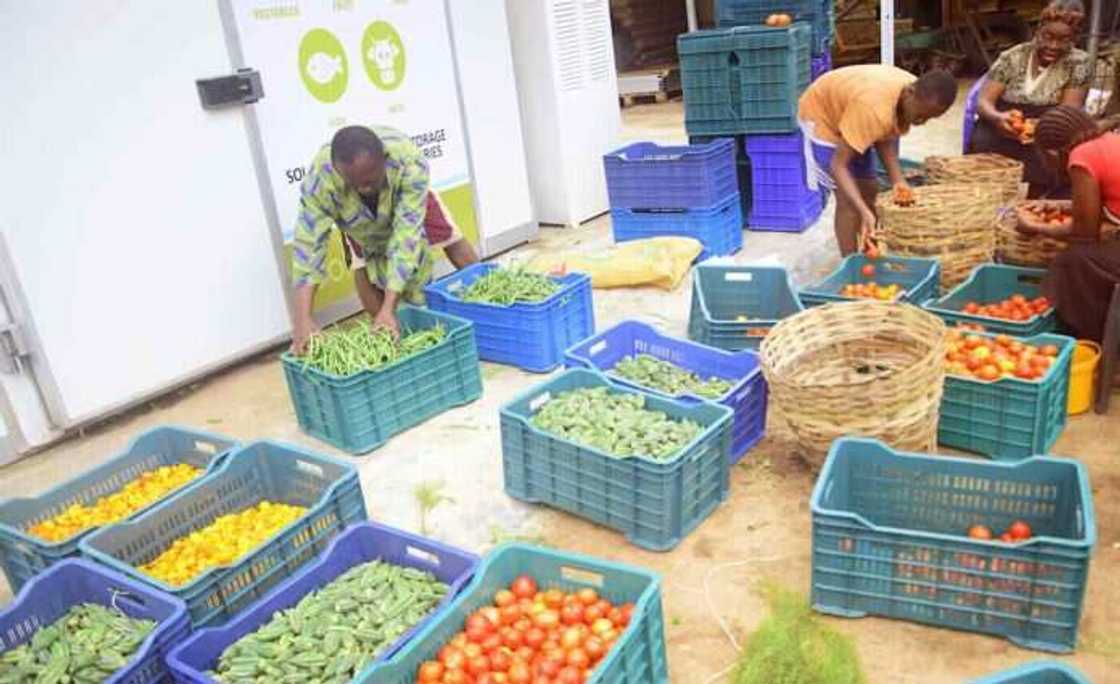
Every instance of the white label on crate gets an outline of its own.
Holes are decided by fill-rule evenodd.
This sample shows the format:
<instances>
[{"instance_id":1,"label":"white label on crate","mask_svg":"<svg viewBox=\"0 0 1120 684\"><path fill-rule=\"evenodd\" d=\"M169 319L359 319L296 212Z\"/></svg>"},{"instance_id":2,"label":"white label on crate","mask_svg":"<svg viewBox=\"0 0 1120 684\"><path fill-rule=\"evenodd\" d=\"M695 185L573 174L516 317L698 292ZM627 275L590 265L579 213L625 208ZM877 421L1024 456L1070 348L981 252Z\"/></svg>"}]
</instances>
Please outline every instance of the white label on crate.
<instances>
[{"instance_id":1,"label":"white label on crate","mask_svg":"<svg viewBox=\"0 0 1120 684\"><path fill-rule=\"evenodd\" d=\"M538 410L549 401L551 400L551 395L548 391L531 400L529 405L530 411L535 412Z\"/></svg>"},{"instance_id":2,"label":"white label on crate","mask_svg":"<svg viewBox=\"0 0 1120 684\"><path fill-rule=\"evenodd\" d=\"M409 545L406 549L406 553L410 556L420 559L430 565L438 567L440 564L440 558L435 554Z\"/></svg>"},{"instance_id":3,"label":"white label on crate","mask_svg":"<svg viewBox=\"0 0 1120 684\"><path fill-rule=\"evenodd\" d=\"M200 452L209 454L213 454L217 453L217 447L214 443L199 441L194 442L195 449Z\"/></svg>"},{"instance_id":4,"label":"white label on crate","mask_svg":"<svg viewBox=\"0 0 1120 684\"><path fill-rule=\"evenodd\" d=\"M569 581L596 587L602 587L604 583L604 579L601 574L590 571L567 566L563 566L560 570L561 576L565 579Z\"/></svg>"},{"instance_id":5,"label":"white label on crate","mask_svg":"<svg viewBox=\"0 0 1120 684\"><path fill-rule=\"evenodd\" d=\"M734 272L725 274L725 282L753 282L753 273L747 272Z\"/></svg>"},{"instance_id":6,"label":"white label on crate","mask_svg":"<svg viewBox=\"0 0 1120 684\"><path fill-rule=\"evenodd\" d=\"M607 348L607 340L601 340L593 345L589 348L589 352L591 356L597 355L601 352Z\"/></svg>"},{"instance_id":7,"label":"white label on crate","mask_svg":"<svg viewBox=\"0 0 1120 684\"><path fill-rule=\"evenodd\" d=\"M454 293L458 292L463 289L464 284L462 280L458 280L446 286L448 291Z\"/></svg>"},{"instance_id":8,"label":"white label on crate","mask_svg":"<svg viewBox=\"0 0 1120 684\"><path fill-rule=\"evenodd\" d=\"M298 470L315 476L321 478L325 475L322 467L313 463L301 460L297 460L296 464Z\"/></svg>"}]
</instances>

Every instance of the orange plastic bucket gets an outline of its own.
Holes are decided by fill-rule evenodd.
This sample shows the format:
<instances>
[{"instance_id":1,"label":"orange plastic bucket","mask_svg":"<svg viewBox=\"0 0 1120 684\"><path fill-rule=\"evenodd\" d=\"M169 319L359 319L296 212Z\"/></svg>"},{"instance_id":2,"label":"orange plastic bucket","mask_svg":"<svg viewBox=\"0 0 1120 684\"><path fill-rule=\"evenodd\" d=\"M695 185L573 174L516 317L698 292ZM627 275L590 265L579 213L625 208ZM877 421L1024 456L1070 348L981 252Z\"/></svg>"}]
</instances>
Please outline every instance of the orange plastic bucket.
<instances>
[{"instance_id":1,"label":"orange plastic bucket","mask_svg":"<svg viewBox=\"0 0 1120 684\"><path fill-rule=\"evenodd\" d=\"M1091 407L1096 387L1096 371L1101 354L1101 348L1096 342L1085 340L1079 340L1075 348L1070 368L1070 378L1067 408L1068 414L1073 415L1084 413Z\"/></svg>"}]
</instances>

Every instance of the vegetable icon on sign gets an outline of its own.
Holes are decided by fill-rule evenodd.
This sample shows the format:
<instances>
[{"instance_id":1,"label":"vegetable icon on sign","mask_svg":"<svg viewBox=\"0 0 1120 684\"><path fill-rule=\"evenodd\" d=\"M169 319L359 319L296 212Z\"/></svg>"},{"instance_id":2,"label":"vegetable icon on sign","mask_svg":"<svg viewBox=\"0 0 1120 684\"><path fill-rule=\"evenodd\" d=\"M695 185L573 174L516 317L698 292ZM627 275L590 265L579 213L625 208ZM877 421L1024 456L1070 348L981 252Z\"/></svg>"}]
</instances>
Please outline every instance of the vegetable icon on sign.
<instances>
[{"instance_id":1,"label":"vegetable icon on sign","mask_svg":"<svg viewBox=\"0 0 1120 684\"><path fill-rule=\"evenodd\" d=\"M340 99L346 90L349 75L347 59L341 43L333 33L321 28L309 30L300 41L298 59L298 67L301 80L308 92L317 100L324 103L333 103Z\"/></svg>"}]
</instances>

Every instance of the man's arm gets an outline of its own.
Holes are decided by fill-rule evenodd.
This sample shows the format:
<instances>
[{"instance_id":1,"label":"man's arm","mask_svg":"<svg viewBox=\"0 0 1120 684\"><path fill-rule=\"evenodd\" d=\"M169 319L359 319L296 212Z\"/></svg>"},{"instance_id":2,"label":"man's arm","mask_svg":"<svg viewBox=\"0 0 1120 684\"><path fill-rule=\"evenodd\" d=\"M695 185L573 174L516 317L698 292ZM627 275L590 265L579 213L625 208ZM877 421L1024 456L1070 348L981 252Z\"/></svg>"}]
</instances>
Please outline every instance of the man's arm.
<instances>
[{"instance_id":1,"label":"man's arm","mask_svg":"<svg viewBox=\"0 0 1120 684\"><path fill-rule=\"evenodd\" d=\"M863 199L857 183L849 168L850 163L856 158L858 152L842 140L837 146L831 162L831 173L839 192L843 194L850 204L858 209L861 217L861 243L863 237L874 235L876 219L873 209L867 206Z\"/></svg>"},{"instance_id":2,"label":"man's arm","mask_svg":"<svg viewBox=\"0 0 1120 684\"><path fill-rule=\"evenodd\" d=\"M399 330L395 314L400 298L425 256L424 252L428 249L424 232L424 223L429 182L429 170L426 162L420 155L411 160L405 161L399 185L394 194L393 203L392 230L387 247L388 264L382 309L375 318L375 323L386 327L395 332Z\"/></svg>"},{"instance_id":3,"label":"man's arm","mask_svg":"<svg viewBox=\"0 0 1120 684\"><path fill-rule=\"evenodd\" d=\"M296 354L304 353L309 338L317 329L312 314L312 307L316 289L326 275L326 259L330 234L335 224L334 219L326 212L324 199L327 191L321 178L317 174L308 177L301 187L300 211L297 218L292 247L292 274L295 290L294 303L295 307L291 351Z\"/></svg>"},{"instance_id":4,"label":"man's arm","mask_svg":"<svg viewBox=\"0 0 1120 684\"><path fill-rule=\"evenodd\" d=\"M903 174L900 163L897 145L898 141L898 137L893 137L878 141L874 144L879 157L882 161L891 181L892 186L908 185Z\"/></svg>"}]
</instances>

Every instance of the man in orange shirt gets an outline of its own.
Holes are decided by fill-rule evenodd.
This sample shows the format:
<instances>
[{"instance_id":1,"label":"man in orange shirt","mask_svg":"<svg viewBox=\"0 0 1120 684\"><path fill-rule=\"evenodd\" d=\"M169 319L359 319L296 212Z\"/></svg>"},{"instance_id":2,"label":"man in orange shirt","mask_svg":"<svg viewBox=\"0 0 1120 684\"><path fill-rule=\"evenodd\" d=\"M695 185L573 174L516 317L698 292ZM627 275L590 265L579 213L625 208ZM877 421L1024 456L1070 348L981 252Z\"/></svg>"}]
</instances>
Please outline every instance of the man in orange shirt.
<instances>
[{"instance_id":1,"label":"man in orange shirt","mask_svg":"<svg viewBox=\"0 0 1120 684\"><path fill-rule=\"evenodd\" d=\"M898 140L909 128L944 114L953 103L957 92L956 80L945 71L931 71L918 78L901 69L886 65L859 65L832 70L819 78L803 93L799 103L799 117L806 144L806 157L812 182L836 189L835 231L841 254L847 255L857 251L862 240L874 235L876 220L874 204L877 191L874 154L878 154L896 190L907 187L899 163Z\"/></svg>"}]
</instances>

